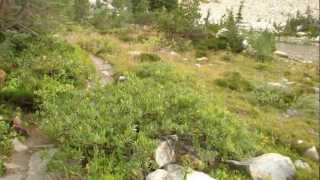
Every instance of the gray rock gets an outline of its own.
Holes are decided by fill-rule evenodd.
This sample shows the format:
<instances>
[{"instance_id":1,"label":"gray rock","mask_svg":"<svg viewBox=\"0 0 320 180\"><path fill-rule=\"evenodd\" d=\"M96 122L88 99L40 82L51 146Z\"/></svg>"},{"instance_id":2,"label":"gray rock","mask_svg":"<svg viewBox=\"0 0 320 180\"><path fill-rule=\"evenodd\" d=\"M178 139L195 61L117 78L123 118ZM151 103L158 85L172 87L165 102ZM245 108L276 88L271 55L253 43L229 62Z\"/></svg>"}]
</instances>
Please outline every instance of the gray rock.
<instances>
[{"instance_id":1,"label":"gray rock","mask_svg":"<svg viewBox=\"0 0 320 180\"><path fill-rule=\"evenodd\" d=\"M22 152L28 150L28 147L21 142L16 138L14 140L13 138L12 144L14 148L14 151L18 152Z\"/></svg>"},{"instance_id":2,"label":"gray rock","mask_svg":"<svg viewBox=\"0 0 320 180\"><path fill-rule=\"evenodd\" d=\"M319 155L317 150L315 146L312 147L306 150L306 152L304 154L305 156L314 160L319 161Z\"/></svg>"},{"instance_id":3,"label":"gray rock","mask_svg":"<svg viewBox=\"0 0 320 180\"><path fill-rule=\"evenodd\" d=\"M174 150L173 143L171 140L168 140L160 142L160 144L157 148L155 152L155 159L160 168L175 161L175 154Z\"/></svg>"},{"instance_id":4,"label":"gray rock","mask_svg":"<svg viewBox=\"0 0 320 180\"><path fill-rule=\"evenodd\" d=\"M169 179L169 175L168 172L162 169L159 169L149 174L146 178L146 180L167 180Z\"/></svg>"},{"instance_id":5,"label":"gray rock","mask_svg":"<svg viewBox=\"0 0 320 180\"><path fill-rule=\"evenodd\" d=\"M183 178L185 175L185 171L183 167L175 164L170 164L165 167L167 171L169 174L169 179L172 180L179 180L183 179Z\"/></svg>"},{"instance_id":6,"label":"gray rock","mask_svg":"<svg viewBox=\"0 0 320 180\"><path fill-rule=\"evenodd\" d=\"M253 179L258 180L263 179L270 178L273 180L286 180L293 179L295 172L295 168L290 158L279 154L273 153L268 153L270 154L265 154L261 156L254 158L250 160L249 169L251 175Z\"/></svg>"},{"instance_id":7,"label":"gray rock","mask_svg":"<svg viewBox=\"0 0 320 180\"><path fill-rule=\"evenodd\" d=\"M301 169L307 170L311 170L311 168L308 163L301 160L296 160L294 163L296 168Z\"/></svg>"}]
</instances>

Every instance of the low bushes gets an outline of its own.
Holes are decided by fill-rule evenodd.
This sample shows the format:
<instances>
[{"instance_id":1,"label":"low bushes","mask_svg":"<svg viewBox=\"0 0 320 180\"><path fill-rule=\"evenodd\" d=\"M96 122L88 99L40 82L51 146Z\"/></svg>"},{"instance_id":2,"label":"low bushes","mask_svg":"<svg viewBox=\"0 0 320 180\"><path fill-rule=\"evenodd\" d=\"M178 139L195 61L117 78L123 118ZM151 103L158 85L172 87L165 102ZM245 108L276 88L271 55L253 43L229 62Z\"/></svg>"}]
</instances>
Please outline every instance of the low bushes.
<instances>
[{"instance_id":1,"label":"low bushes","mask_svg":"<svg viewBox=\"0 0 320 180\"><path fill-rule=\"evenodd\" d=\"M275 36L271 32L265 31L264 32L258 33L251 33L249 36L249 44L253 47L251 47L253 50L252 55L256 57L259 60L265 60L272 59L273 53L275 50L276 49L275 44Z\"/></svg>"},{"instance_id":2,"label":"low bushes","mask_svg":"<svg viewBox=\"0 0 320 180\"><path fill-rule=\"evenodd\" d=\"M157 54L143 53L142 53L139 58L141 62L156 62L161 61L161 59Z\"/></svg>"},{"instance_id":3,"label":"low bushes","mask_svg":"<svg viewBox=\"0 0 320 180\"><path fill-rule=\"evenodd\" d=\"M117 179L141 179L138 172L148 172L157 167L152 159L155 148L155 140L163 135L176 134L180 137L191 137L190 142L199 154L209 151L217 153L219 157L234 158L246 156L255 150L255 135L248 132L245 125L215 105L213 96L207 92L200 91L188 78L177 73L172 66L161 62L155 63L144 63L137 65L133 73L126 74L127 80L123 82L111 85L103 89L98 89L94 92L90 93L80 91L68 90L58 93L50 93L56 88L48 88L52 90L39 92L39 95L46 97L47 101L41 108L44 115L42 126L50 135L58 139L63 145L61 154L78 162L78 167L86 167L89 174L93 177L111 176ZM72 169L62 161L56 160L53 164L68 171Z\"/></svg>"},{"instance_id":4,"label":"low bushes","mask_svg":"<svg viewBox=\"0 0 320 180\"><path fill-rule=\"evenodd\" d=\"M237 72L230 72L226 73L224 78L220 79L218 79L214 82L219 86L227 88L231 90L243 92L244 91L250 91L254 90L254 87L250 82L243 78L241 74Z\"/></svg>"},{"instance_id":5,"label":"low bushes","mask_svg":"<svg viewBox=\"0 0 320 180\"><path fill-rule=\"evenodd\" d=\"M253 92L254 94L254 103L255 103L261 106L270 106L275 107L281 109L286 109L292 106L297 100L300 96L302 92L300 90L296 89L291 89L278 87L262 86L263 87L259 87Z\"/></svg>"}]
</instances>

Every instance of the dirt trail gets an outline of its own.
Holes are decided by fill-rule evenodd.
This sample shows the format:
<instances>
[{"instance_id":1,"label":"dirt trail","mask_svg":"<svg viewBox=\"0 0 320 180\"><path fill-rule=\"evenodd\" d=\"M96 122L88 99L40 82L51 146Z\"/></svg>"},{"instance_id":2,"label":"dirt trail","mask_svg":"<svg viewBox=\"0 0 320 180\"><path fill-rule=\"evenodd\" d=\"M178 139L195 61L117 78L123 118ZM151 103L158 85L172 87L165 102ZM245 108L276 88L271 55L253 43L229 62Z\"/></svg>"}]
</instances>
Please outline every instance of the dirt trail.
<instances>
[{"instance_id":1,"label":"dirt trail","mask_svg":"<svg viewBox=\"0 0 320 180\"><path fill-rule=\"evenodd\" d=\"M95 66L96 69L100 76L100 82L102 86L108 85L108 84L112 82L112 77L114 73L112 69L112 66L104 60L103 59L92 54L91 53L90 57L92 61Z\"/></svg>"},{"instance_id":2,"label":"dirt trail","mask_svg":"<svg viewBox=\"0 0 320 180\"><path fill-rule=\"evenodd\" d=\"M48 160L52 157L55 152L54 146L48 138L42 134L37 128L32 128L28 130L30 136L28 137L26 141L22 143L17 140L14 140L15 144L14 146L18 146L20 147L15 147L9 160L5 165L7 169L6 170L6 176L0 178L0 180L54 180L58 179L58 175L54 173L47 173L47 166Z\"/></svg>"},{"instance_id":3,"label":"dirt trail","mask_svg":"<svg viewBox=\"0 0 320 180\"><path fill-rule=\"evenodd\" d=\"M319 62L319 44L313 45L304 45L282 42L278 42L277 45L277 50L284 52L289 55L290 58L298 60L304 60L308 61Z\"/></svg>"}]
</instances>

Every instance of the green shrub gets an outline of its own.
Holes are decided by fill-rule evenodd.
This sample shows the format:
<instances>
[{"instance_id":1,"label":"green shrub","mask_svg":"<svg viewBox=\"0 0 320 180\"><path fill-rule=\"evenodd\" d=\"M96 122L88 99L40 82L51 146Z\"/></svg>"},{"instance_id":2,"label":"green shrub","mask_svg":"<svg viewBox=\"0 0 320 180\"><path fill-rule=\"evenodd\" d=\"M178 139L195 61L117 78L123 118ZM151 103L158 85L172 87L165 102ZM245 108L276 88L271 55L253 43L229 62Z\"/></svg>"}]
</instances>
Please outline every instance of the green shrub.
<instances>
[{"instance_id":1,"label":"green shrub","mask_svg":"<svg viewBox=\"0 0 320 180\"><path fill-rule=\"evenodd\" d=\"M156 27L167 34L171 38L176 36L179 37L189 37L193 34L199 31L199 20L201 16L199 12L199 1L197 0L192 0L187 3L182 3L175 9L171 11L170 11L166 9L160 9L156 11L154 21Z\"/></svg>"},{"instance_id":2,"label":"green shrub","mask_svg":"<svg viewBox=\"0 0 320 180\"><path fill-rule=\"evenodd\" d=\"M139 58L141 62L156 62L161 61L161 59L157 54L143 53L142 53Z\"/></svg>"},{"instance_id":3,"label":"green shrub","mask_svg":"<svg viewBox=\"0 0 320 180\"><path fill-rule=\"evenodd\" d=\"M157 137L170 134L176 134L180 137L191 137L190 142L197 151L209 151L218 152L219 156L226 158L237 158L246 156L255 150L255 135L248 132L245 125L214 104L214 99L210 93L200 91L188 78L177 73L172 66L160 62L155 63L143 63L138 65L133 73L126 74L127 80L122 82L111 85L93 92L89 92L65 89L62 93L55 93L56 89L54 84L46 91L39 92L39 95L46 97L46 101L42 107L42 126L45 132L54 137L61 143L62 152L66 154L65 159L78 159L78 165L86 168L92 177L112 176L118 179L139 179L139 172L148 172L157 167L152 157L156 145L155 141ZM72 165L67 165L62 161L57 159L60 168L68 171L72 169Z\"/></svg>"},{"instance_id":4,"label":"green shrub","mask_svg":"<svg viewBox=\"0 0 320 180\"><path fill-rule=\"evenodd\" d=\"M287 35L291 35L295 36L298 31L302 32L306 32L309 33L310 36L315 37L319 35L319 30L318 23L319 25L319 20L311 15L310 9L307 9L306 13L305 14L307 15L302 14L299 12L297 12L296 16L288 19L282 33L280 34ZM299 25L302 28L298 29Z\"/></svg>"},{"instance_id":5,"label":"green shrub","mask_svg":"<svg viewBox=\"0 0 320 180\"><path fill-rule=\"evenodd\" d=\"M297 99L301 96L301 92L300 90L277 87L264 86L258 88L253 92L254 96L254 98L253 102L256 103L261 106L272 106L281 109L286 109L290 107L296 103Z\"/></svg>"},{"instance_id":6,"label":"green shrub","mask_svg":"<svg viewBox=\"0 0 320 180\"><path fill-rule=\"evenodd\" d=\"M227 73L226 73L224 78L215 80L215 83L219 86L230 89L230 90L239 91L250 91L254 90L254 87L250 82L243 78L239 72L229 72Z\"/></svg>"},{"instance_id":7,"label":"green shrub","mask_svg":"<svg viewBox=\"0 0 320 180\"><path fill-rule=\"evenodd\" d=\"M254 53L253 55L260 60L263 60L272 59L273 53L276 49L275 44L275 37L273 34L273 33L266 31L259 33L251 33L250 32L249 43L252 47L254 51Z\"/></svg>"},{"instance_id":8,"label":"green shrub","mask_svg":"<svg viewBox=\"0 0 320 180\"><path fill-rule=\"evenodd\" d=\"M5 168L4 163L0 158L0 177L4 175L5 175Z\"/></svg>"}]
</instances>

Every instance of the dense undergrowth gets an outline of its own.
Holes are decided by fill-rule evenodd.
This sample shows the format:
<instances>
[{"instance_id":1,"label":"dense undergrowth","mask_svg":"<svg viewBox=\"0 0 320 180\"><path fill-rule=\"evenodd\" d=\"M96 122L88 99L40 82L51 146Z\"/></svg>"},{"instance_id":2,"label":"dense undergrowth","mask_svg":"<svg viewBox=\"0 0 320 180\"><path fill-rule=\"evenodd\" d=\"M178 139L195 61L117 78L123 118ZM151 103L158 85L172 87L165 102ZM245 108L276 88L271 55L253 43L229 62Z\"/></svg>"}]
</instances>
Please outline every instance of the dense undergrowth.
<instances>
[{"instance_id":1,"label":"dense undergrowth","mask_svg":"<svg viewBox=\"0 0 320 180\"><path fill-rule=\"evenodd\" d=\"M168 5L162 1L134 1L131 12L126 1L114 1L115 10L108 10L98 5L90 15L87 1L75 1L75 22L68 24L54 36L49 33L40 34L6 31L0 33L0 68L7 76L2 79L0 70L0 176L4 172L3 163L10 151L11 139L17 136L10 124L13 116L20 115L24 126L36 125L57 142L58 151L50 163L50 170L64 172L67 178L104 179L144 179L147 174L157 168L153 155L158 140L167 135L177 135L183 144L189 145L200 160L198 164L184 156L178 158L179 164L206 172L218 179L249 179L248 172L241 170L237 170L222 161L228 159L240 160L270 152L277 152L288 156L294 160L302 159L310 164L312 171L298 170L297 179L313 179L319 177L317 162L301 156L305 148L317 144L319 105L315 102L318 98L313 89L319 85L318 68L312 64L278 61L272 54L275 49L275 34L267 32L242 31L238 26L241 16L241 8L235 17L230 11L220 23L199 23L198 1L178 6L176 1L170 1ZM108 60L116 72L114 83L106 87L101 87L97 84L93 66L84 50ZM288 21L288 31L307 19ZM280 81L284 82L276 87L270 85ZM301 139L305 141L302 146L295 143ZM294 112L292 117L286 117L288 111ZM126 79L121 81L116 78L121 75ZM309 23L306 31L313 30Z\"/></svg>"},{"instance_id":2,"label":"dense undergrowth","mask_svg":"<svg viewBox=\"0 0 320 180\"><path fill-rule=\"evenodd\" d=\"M249 156L256 151L256 136L254 132L249 133L246 129L246 125L216 105L212 94L198 89L188 77L176 73L173 67L164 63L143 63L136 66L133 72L126 74L127 80L123 82L119 82L104 89L98 89L90 93L78 91L69 91L62 93L58 97L53 93L44 92L46 99L43 108L45 113L43 125L44 130L61 142L63 150L60 155L67 159L78 161L77 165L85 167L90 177L112 176L116 179L143 179L142 175L156 168L152 157L157 139L166 135L176 134L194 147L199 155L203 160L218 159L224 158L229 159ZM54 161L55 166L70 171L70 166L60 161ZM213 168L205 165L207 171L213 174ZM205 155L212 154L210 158ZM65 99L57 102L57 99ZM82 167L73 167L77 169Z\"/></svg>"},{"instance_id":3,"label":"dense undergrowth","mask_svg":"<svg viewBox=\"0 0 320 180\"><path fill-rule=\"evenodd\" d=\"M29 125L36 123L35 113L41 111L40 104L46 101L46 97L42 96L37 92L43 91L48 87L52 87L56 90L51 92L54 97L62 89L73 89L85 87L87 81L92 77L94 70L92 65L88 60L87 54L80 49L72 46L62 41L44 36L40 38L27 34L12 32L5 33L6 40L0 44L0 69L6 73L5 81L0 90L0 131L1 138L0 149L1 154L0 162L4 161L11 148L11 139L19 135L11 128L12 118L16 115L23 116L23 125ZM0 166L2 167L2 162Z\"/></svg>"}]
</instances>

